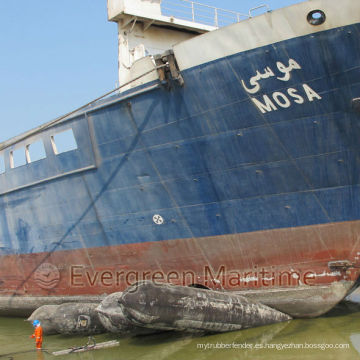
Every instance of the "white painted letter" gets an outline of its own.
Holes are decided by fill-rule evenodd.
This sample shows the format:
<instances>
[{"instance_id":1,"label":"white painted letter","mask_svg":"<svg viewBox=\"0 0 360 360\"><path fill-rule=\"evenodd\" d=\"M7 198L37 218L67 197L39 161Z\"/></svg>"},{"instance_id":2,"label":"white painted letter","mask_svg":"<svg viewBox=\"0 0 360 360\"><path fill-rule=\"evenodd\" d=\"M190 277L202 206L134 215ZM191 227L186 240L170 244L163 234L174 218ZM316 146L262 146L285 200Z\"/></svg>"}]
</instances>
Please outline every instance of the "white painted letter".
<instances>
[{"instance_id":1,"label":"white painted letter","mask_svg":"<svg viewBox=\"0 0 360 360\"><path fill-rule=\"evenodd\" d=\"M260 86L258 82L259 81L254 81L250 82L254 87L251 89L246 86L244 81L242 79L241 82L243 87L248 93L253 94L254 94L260 90ZM254 80L254 76L253 78L250 80Z\"/></svg>"},{"instance_id":2,"label":"white painted letter","mask_svg":"<svg viewBox=\"0 0 360 360\"><path fill-rule=\"evenodd\" d=\"M303 84L303 87L308 98L310 102L315 98L319 99L319 100L323 98L318 94L306 84Z\"/></svg>"},{"instance_id":3,"label":"white painted letter","mask_svg":"<svg viewBox=\"0 0 360 360\"><path fill-rule=\"evenodd\" d=\"M304 101L303 97L298 94L297 95L297 90L293 88L289 88L287 91L289 95L290 96L295 99L294 101L298 104L303 104L304 102Z\"/></svg>"},{"instance_id":4,"label":"white painted letter","mask_svg":"<svg viewBox=\"0 0 360 360\"><path fill-rule=\"evenodd\" d=\"M291 106L291 103L287 97L283 93L279 92L274 92L272 96L276 103L283 108L287 108ZM281 100L282 98L282 102Z\"/></svg>"},{"instance_id":5,"label":"white painted letter","mask_svg":"<svg viewBox=\"0 0 360 360\"><path fill-rule=\"evenodd\" d=\"M277 110L276 106L273 103L270 98L266 95L264 95L263 98L265 104L262 103L258 100L254 98L251 98L252 100L262 113L270 112L273 110Z\"/></svg>"}]
</instances>

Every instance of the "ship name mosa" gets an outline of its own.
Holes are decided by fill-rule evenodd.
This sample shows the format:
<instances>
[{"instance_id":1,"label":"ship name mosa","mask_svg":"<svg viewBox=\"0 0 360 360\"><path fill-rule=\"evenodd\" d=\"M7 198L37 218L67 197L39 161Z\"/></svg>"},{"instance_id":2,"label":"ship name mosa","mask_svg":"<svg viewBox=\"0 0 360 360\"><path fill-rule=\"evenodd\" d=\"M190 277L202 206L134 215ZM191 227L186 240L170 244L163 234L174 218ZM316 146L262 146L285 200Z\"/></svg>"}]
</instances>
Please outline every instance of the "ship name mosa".
<instances>
[{"instance_id":1,"label":"ship name mosa","mask_svg":"<svg viewBox=\"0 0 360 360\"><path fill-rule=\"evenodd\" d=\"M294 87L289 88L285 90L273 92L271 96L265 94L260 98L251 97L252 101L261 112L265 113L278 110L280 108L289 108L293 102L297 104L304 104L307 99L310 102L317 100L321 100L322 98L316 91L307 84L303 83L300 90ZM249 79L250 86L246 84L244 80L241 80L241 84L247 93L254 95L262 89L259 81L273 77L280 81L285 82L289 81L291 79L293 70L302 70L300 65L293 59L289 59L288 66L284 65L283 63L278 61L276 64L277 70L282 76L277 76L272 69L268 66L261 73L258 69L255 75Z\"/></svg>"}]
</instances>

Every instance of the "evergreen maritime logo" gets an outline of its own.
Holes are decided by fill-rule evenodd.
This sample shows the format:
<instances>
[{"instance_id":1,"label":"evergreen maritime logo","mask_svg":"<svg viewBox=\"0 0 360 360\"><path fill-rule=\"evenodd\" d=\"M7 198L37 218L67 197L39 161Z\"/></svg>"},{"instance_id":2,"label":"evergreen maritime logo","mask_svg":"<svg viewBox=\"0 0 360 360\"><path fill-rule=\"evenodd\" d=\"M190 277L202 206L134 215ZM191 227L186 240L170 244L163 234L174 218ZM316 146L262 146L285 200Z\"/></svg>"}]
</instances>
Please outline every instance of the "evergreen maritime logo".
<instances>
[{"instance_id":1,"label":"evergreen maritime logo","mask_svg":"<svg viewBox=\"0 0 360 360\"><path fill-rule=\"evenodd\" d=\"M34 274L34 279L38 286L42 288L43 289L52 289L56 287L59 283L60 281L60 273L57 267L54 265L50 263L42 263L37 269Z\"/></svg>"}]
</instances>

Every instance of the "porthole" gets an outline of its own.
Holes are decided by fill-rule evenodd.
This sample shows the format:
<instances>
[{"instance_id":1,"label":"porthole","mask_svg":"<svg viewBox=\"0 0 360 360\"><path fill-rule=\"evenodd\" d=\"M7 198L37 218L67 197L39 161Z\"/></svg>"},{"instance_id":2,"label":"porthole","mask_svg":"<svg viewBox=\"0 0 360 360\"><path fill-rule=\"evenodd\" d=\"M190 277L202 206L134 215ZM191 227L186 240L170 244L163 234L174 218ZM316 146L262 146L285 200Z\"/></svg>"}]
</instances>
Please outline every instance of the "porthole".
<instances>
[{"instance_id":1,"label":"porthole","mask_svg":"<svg viewBox=\"0 0 360 360\"><path fill-rule=\"evenodd\" d=\"M0 156L0 174L4 173L5 171L5 165L4 156L2 153Z\"/></svg>"},{"instance_id":2,"label":"porthole","mask_svg":"<svg viewBox=\"0 0 360 360\"><path fill-rule=\"evenodd\" d=\"M55 155L74 150L78 149L77 148L77 143L72 129L68 129L68 130L60 132L52 136L51 137L51 142Z\"/></svg>"},{"instance_id":3,"label":"porthole","mask_svg":"<svg viewBox=\"0 0 360 360\"><path fill-rule=\"evenodd\" d=\"M307 16L307 20L309 23L310 24L315 26L320 25L324 23L326 19L326 17L325 13L321 10L314 10L310 12L309 12Z\"/></svg>"},{"instance_id":4,"label":"porthole","mask_svg":"<svg viewBox=\"0 0 360 360\"><path fill-rule=\"evenodd\" d=\"M16 168L25 165L26 163L25 149L26 148L22 147L15 150L11 151L10 151L9 155L10 161L10 168Z\"/></svg>"},{"instance_id":5,"label":"porthole","mask_svg":"<svg viewBox=\"0 0 360 360\"><path fill-rule=\"evenodd\" d=\"M25 151L27 162L28 163L35 162L43 159L46 158L46 154L43 142L42 140L38 140L38 141L32 143L26 146Z\"/></svg>"}]
</instances>

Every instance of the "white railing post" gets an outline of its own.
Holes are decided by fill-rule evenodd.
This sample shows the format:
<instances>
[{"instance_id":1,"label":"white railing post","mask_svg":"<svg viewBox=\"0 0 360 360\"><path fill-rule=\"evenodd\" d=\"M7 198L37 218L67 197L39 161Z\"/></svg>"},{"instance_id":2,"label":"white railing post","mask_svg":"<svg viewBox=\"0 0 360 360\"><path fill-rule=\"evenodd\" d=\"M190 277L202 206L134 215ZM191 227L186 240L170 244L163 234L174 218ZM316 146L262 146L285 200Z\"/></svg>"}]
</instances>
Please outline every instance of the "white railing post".
<instances>
[{"instance_id":1,"label":"white railing post","mask_svg":"<svg viewBox=\"0 0 360 360\"><path fill-rule=\"evenodd\" d=\"M270 10L269 6L267 4L264 4L260 5L250 9L249 12L249 18L253 17L252 16L252 12L255 10L259 10L258 9L266 7L267 8L267 12L271 11Z\"/></svg>"},{"instance_id":2,"label":"white railing post","mask_svg":"<svg viewBox=\"0 0 360 360\"><path fill-rule=\"evenodd\" d=\"M235 22L241 22L243 18L248 18L252 16L252 11L253 11L267 5L261 5L250 10L248 15L207 5L191 0L161 0L162 13L168 15L174 16L176 18L178 13L178 18L194 22L198 21L198 22L209 25L210 21L212 26L219 27L220 24L225 25Z\"/></svg>"}]
</instances>

